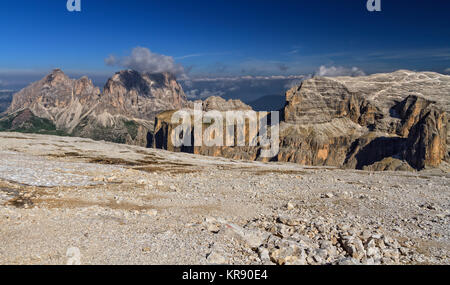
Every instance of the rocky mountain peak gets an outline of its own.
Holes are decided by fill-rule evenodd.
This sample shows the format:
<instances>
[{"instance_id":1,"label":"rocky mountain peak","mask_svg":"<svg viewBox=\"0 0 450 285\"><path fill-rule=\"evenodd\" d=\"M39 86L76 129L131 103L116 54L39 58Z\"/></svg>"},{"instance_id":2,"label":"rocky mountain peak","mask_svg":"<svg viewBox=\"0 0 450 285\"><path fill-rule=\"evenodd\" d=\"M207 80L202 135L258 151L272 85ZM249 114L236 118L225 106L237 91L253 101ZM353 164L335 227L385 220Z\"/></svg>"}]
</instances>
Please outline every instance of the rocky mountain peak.
<instances>
[{"instance_id":1,"label":"rocky mountain peak","mask_svg":"<svg viewBox=\"0 0 450 285\"><path fill-rule=\"evenodd\" d=\"M44 78L44 81L49 84L56 84L64 82L70 80L68 76L66 76L64 72L60 69L54 69L53 71Z\"/></svg>"},{"instance_id":2,"label":"rocky mountain peak","mask_svg":"<svg viewBox=\"0 0 450 285\"><path fill-rule=\"evenodd\" d=\"M179 90L177 91L182 91L181 87L180 87L176 81L176 77L172 74L167 72L161 73L143 73L133 70L123 70L116 73L113 77L108 80L104 88L105 93L126 92L135 91L141 96L147 96L151 97L152 95L151 89L160 88L174 88Z\"/></svg>"},{"instance_id":3,"label":"rocky mountain peak","mask_svg":"<svg viewBox=\"0 0 450 285\"><path fill-rule=\"evenodd\" d=\"M185 106L187 101L186 96L181 86L176 80L175 76L169 73L159 73L155 74L138 72L134 70L123 70L118 72L111 78L107 82L104 88L104 96L108 102L108 106L104 106L111 112L125 114L129 116L142 119L153 120L156 114L163 110L172 110L179 109Z\"/></svg>"},{"instance_id":4,"label":"rocky mountain peak","mask_svg":"<svg viewBox=\"0 0 450 285\"><path fill-rule=\"evenodd\" d=\"M104 88L104 92L108 94L109 93L124 93L134 91L142 95L148 95L150 91L148 84L142 74L136 71L132 70L123 70L113 75L113 77L108 80Z\"/></svg>"}]
</instances>

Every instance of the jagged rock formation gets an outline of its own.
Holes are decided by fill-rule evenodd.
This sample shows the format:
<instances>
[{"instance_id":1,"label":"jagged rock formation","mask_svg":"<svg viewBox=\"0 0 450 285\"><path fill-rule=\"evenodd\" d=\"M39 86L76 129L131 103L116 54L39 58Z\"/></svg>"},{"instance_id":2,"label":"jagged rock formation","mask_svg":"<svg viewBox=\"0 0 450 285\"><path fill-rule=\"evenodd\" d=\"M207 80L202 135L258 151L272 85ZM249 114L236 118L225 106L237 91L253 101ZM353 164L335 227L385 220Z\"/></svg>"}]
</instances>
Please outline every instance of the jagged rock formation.
<instances>
[{"instance_id":1,"label":"jagged rock formation","mask_svg":"<svg viewBox=\"0 0 450 285\"><path fill-rule=\"evenodd\" d=\"M186 98L181 87L176 81L174 76L168 73L156 74L144 74L129 70L118 72L106 83L103 94L86 76L77 80L71 79L60 70L57 69L41 80L32 84L15 94L11 104L6 113L10 116L25 111L29 118L43 118L54 124L57 130L70 135L136 145L147 146L147 141L153 128L155 115L161 111L182 108L186 103Z\"/></svg>"},{"instance_id":2,"label":"jagged rock formation","mask_svg":"<svg viewBox=\"0 0 450 285\"><path fill-rule=\"evenodd\" d=\"M333 78L317 77L304 81L302 84L287 91L283 119L280 125L280 152L271 160L293 162L308 165L325 165L360 169L383 170L401 170L422 169L426 167L437 167L444 161L449 161L450 133L447 114L450 108L450 76L429 72L414 72L401 70L393 73L358 77L337 77ZM165 113L156 118L155 137L156 147L202 154L254 160L258 158L259 147L234 148L226 147L207 148L203 147L171 149L167 143L170 133L177 125L169 122L170 114ZM223 102L218 106L224 106Z\"/></svg>"},{"instance_id":3,"label":"jagged rock formation","mask_svg":"<svg viewBox=\"0 0 450 285\"><path fill-rule=\"evenodd\" d=\"M120 114L129 117L147 120L153 120L156 114L162 111L179 109L185 106L186 102L186 97L181 87L177 82L175 76L169 73L161 73L155 74L141 73L131 70L125 70L117 73L110 79L106 83L103 94L104 98L102 108L113 114Z\"/></svg>"}]
</instances>

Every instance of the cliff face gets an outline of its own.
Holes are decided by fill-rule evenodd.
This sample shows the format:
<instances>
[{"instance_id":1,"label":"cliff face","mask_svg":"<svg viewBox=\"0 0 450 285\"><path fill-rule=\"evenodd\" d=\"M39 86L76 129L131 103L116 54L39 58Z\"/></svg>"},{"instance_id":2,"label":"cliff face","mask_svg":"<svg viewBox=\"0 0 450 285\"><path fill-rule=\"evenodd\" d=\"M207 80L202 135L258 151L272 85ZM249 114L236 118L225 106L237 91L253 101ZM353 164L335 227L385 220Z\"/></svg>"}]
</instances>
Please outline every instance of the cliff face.
<instances>
[{"instance_id":1,"label":"cliff face","mask_svg":"<svg viewBox=\"0 0 450 285\"><path fill-rule=\"evenodd\" d=\"M443 160L448 159L448 149L449 135L447 114L450 104L450 77L430 72L417 73L408 71L399 71L389 74L378 74L362 77L313 78L290 90L286 93L285 121L283 132L289 134L282 139L278 159L316 165L331 165L362 169L371 169L384 170L432 167L439 166Z\"/></svg>"},{"instance_id":2,"label":"cliff face","mask_svg":"<svg viewBox=\"0 0 450 285\"><path fill-rule=\"evenodd\" d=\"M155 116L158 112L180 108L186 104L186 100L183 90L172 75L167 73L159 74L143 74L129 70L116 73L105 85L103 94L93 85L91 80L85 77L76 80L68 78L61 70L57 69L41 80L32 84L15 94L11 104L6 113L10 115L28 109L34 117L46 119L53 123L58 130L70 135L85 137L102 140L146 146L149 135L153 128Z\"/></svg>"},{"instance_id":3,"label":"cliff face","mask_svg":"<svg viewBox=\"0 0 450 285\"><path fill-rule=\"evenodd\" d=\"M427 72L418 73L404 70L392 73L358 77L340 77L332 78L316 77L306 81L286 92L286 105L284 109L283 120L280 125L280 152L272 160L298 163L308 165L325 165L361 169L384 170L405 170L439 166L442 162L449 160L449 144L450 140L447 114L450 108L450 76ZM168 143L169 134L176 126L170 122L170 116L166 113L156 119L155 139L156 147L202 154L254 160L258 159L259 147L205 147L172 149ZM233 110L233 106L222 103L216 105L210 104L211 108L223 111L227 109Z\"/></svg>"},{"instance_id":4,"label":"cliff face","mask_svg":"<svg viewBox=\"0 0 450 285\"><path fill-rule=\"evenodd\" d=\"M167 111L156 115L154 132L151 147L158 148L178 152L184 152L202 155L232 158L230 159L253 160L258 159L258 153L259 147L241 146L226 146L226 136L223 137L223 147L201 145L203 146L194 146L193 139L190 146L182 146L178 147L174 146L171 137L172 133L180 124L172 122L172 117L176 111ZM191 138L194 138L195 129L193 125L194 119L193 111L195 103L200 104L202 113L204 114L209 111L219 111L223 117L223 133L226 134L226 111L248 111L252 108L239 100L226 100L220 97L213 96L204 100L190 101L183 110L189 113L192 125L188 132ZM250 134L248 126L245 129L245 139L247 142L254 139L256 134ZM208 124L202 124L202 135L209 126Z\"/></svg>"},{"instance_id":5,"label":"cliff face","mask_svg":"<svg viewBox=\"0 0 450 285\"><path fill-rule=\"evenodd\" d=\"M152 121L157 113L167 110L174 110L179 109L185 106L187 102L185 94L173 75L169 73L151 74L145 73L141 73L131 70L117 72L106 84L103 93L104 99L100 107L112 114L119 114L130 117Z\"/></svg>"}]
</instances>

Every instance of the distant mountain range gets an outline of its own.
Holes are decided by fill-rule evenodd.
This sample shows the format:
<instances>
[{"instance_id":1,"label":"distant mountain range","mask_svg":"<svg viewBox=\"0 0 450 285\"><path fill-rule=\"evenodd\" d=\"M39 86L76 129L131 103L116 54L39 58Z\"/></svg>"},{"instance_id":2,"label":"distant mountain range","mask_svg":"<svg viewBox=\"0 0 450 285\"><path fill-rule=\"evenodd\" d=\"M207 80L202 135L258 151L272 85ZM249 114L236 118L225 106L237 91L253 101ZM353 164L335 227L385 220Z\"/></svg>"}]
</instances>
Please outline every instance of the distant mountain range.
<instances>
[{"instance_id":1,"label":"distant mountain range","mask_svg":"<svg viewBox=\"0 0 450 285\"><path fill-rule=\"evenodd\" d=\"M3 129L38 132L40 130L44 133L56 131L61 134L92 138L99 140L106 140L121 143L133 144L146 146L148 133L153 129L153 121L156 114L162 110L182 108L187 102L183 90L176 81L174 76L168 73L154 74L145 74L130 70L125 70L117 73L106 82L103 92L93 85L92 81L88 77L83 77L77 80L71 79L60 70L57 69L42 79L17 92L6 112L7 116L0 121ZM41 130L38 126L45 126Z\"/></svg>"},{"instance_id":2,"label":"distant mountain range","mask_svg":"<svg viewBox=\"0 0 450 285\"><path fill-rule=\"evenodd\" d=\"M190 106L194 103L188 101L182 88L176 80L175 76L169 73L142 73L132 70L125 70L118 72L107 81L102 91L92 83L90 79L84 76L79 79L70 79L61 69L55 69L51 73L14 94L12 101L10 93L4 95L4 115L0 120L0 131L14 131L75 136L143 146L147 146L151 140L154 126L154 119L158 113L169 110L176 110ZM239 100L231 100L227 101L218 97L211 97L204 101L199 101L207 108L238 108L251 109Z\"/></svg>"}]
</instances>

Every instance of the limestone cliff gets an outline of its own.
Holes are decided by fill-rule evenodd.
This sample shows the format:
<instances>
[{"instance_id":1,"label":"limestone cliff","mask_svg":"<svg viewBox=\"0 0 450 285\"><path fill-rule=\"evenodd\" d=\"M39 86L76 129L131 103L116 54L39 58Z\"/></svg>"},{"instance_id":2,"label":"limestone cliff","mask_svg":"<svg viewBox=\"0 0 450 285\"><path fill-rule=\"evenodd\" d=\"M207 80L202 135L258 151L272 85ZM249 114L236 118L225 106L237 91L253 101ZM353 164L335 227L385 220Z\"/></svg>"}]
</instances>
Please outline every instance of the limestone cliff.
<instances>
[{"instance_id":1,"label":"limestone cliff","mask_svg":"<svg viewBox=\"0 0 450 285\"><path fill-rule=\"evenodd\" d=\"M369 168L374 164L376 169L392 169L392 162L398 169L436 167L448 157L448 146L449 139L447 114L450 104L450 76L427 72L418 73L402 70L392 73L358 77L342 77L330 78L316 77L305 81L287 92L286 97L287 103L284 111L285 123L282 131L290 135L281 139L279 160L297 162L315 165L334 165L360 169Z\"/></svg>"},{"instance_id":2,"label":"limestone cliff","mask_svg":"<svg viewBox=\"0 0 450 285\"><path fill-rule=\"evenodd\" d=\"M246 160L255 160L259 158L258 153L259 147L241 146L226 146L226 139L224 135L223 139L223 147L201 145L203 146L194 146L193 139L190 146L186 146L174 147L171 137L173 130L180 124L172 122L172 116L177 111L167 111L161 113L156 116L155 121L154 134L152 138L152 147L179 152L185 152L202 155L226 157L228 158ZM202 113L204 114L209 111L219 111L223 117L223 133L226 134L227 127L225 111L248 111L252 108L239 100L226 100L220 97L212 96L204 100L190 101L183 110L190 114L192 125L189 131L190 138L193 138L195 129L193 125L194 119L193 115L194 103L200 104ZM249 133L248 123L245 129L245 141L248 142L254 139L256 134ZM208 124L201 124L202 128L202 133L208 128ZM234 122L232 125L235 126Z\"/></svg>"},{"instance_id":3,"label":"limestone cliff","mask_svg":"<svg viewBox=\"0 0 450 285\"><path fill-rule=\"evenodd\" d=\"M112 114L120 114L129 117L153 121L156 114L162 111L179 109L185 106L187 101L185 94L173 75L169 73L160 73L156 74L142 73L131 70L125 70L117 73L111 78L107 82L104 88L103 97L101 105L101 109L107 111Z\"/></svg>"}]
</instances>

